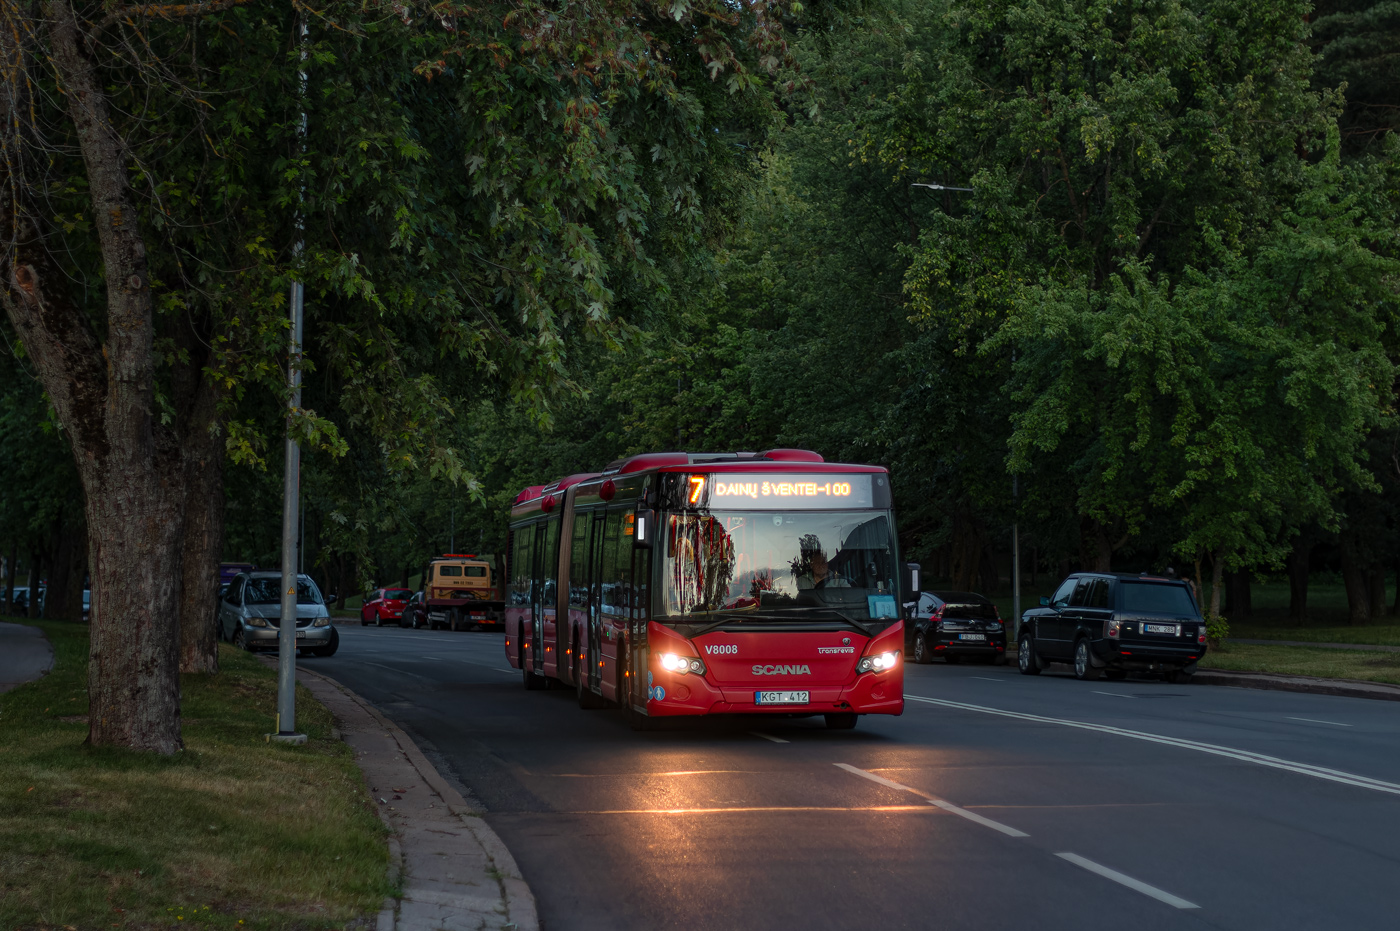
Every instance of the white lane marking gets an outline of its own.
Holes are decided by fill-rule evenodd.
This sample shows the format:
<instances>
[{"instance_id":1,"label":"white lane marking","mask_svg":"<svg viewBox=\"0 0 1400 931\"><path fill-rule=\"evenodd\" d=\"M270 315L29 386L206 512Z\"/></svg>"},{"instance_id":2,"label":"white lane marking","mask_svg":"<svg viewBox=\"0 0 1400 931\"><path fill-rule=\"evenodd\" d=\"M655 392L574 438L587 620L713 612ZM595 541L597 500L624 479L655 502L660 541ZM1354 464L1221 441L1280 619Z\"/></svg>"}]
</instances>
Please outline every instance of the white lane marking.
<instances>
[{"instance_id":1,"label":"white lane marking","mask_svg":"<svg viewBox=\"0 0 1400 931\"><path fill-rule=\"evenodd\" d=\"M379 663L369 661L361 660L362 664L378 667L395 673L400 675L404 675L432 683L437 684L437 681L425 676Z\"/></svg>"},{"instance_id":2,"label":"white lane marking","mask_svg":"<svg viewBox=\"0 0 1400 931\"><path fill-rule=\"evenodd\" d=\"M500 667L470 660L458 660L465 664L477 665L477 666L510 675L514 675L518 670L513 668L509 669L503 669Z\"/></svg>"},{"instance_id":3,"label":"white lane marking","mask_svg":"<svg viewBox=\"0 0 1400 931\"><path fill-rule=\"evenodd\" d=\"M1012 837L1028 837L1028 834L954 805L944 800L935 798L928 798L929 802L939 808Z\"/></svg>"},{"instance_id":4,"label":"white lane marking","mask_svg":"<svg viewBox=\"0 0 1400 931\"><path fill-rule=\"evenodd\" d=\"M1095 690L1091 690L1093 694L1098 694L1113 697L1130 699L1130 700L1134 698L1134 696Z\"/></svg>"},{"instance_id":5,"label":"white lane marking","mask_svg":"<svg viewBox=\"0 0 1400 931\"><path fill-rule=\"evenodd\" d=\"M1029 835L1016 829L976 814L937 797L929 795L871 772L863 770L846 763L835 763L837 767L853 774L893 789L917 795L927 800L936 807L1012 837L1028 837Z\"/></svg>"},{"instance_id":6,"label":"white lane marking","mask_svg":"<svg viewBox=\"0 0 1400 931\"><path fill-rule=\"evenodd\" d=\"M973 679L977 679L983 681L1001 682L1003 680L995 678L976 676L968 676L967 678Z\"/></svg>"},{"instance_id":7,"label":"white lane marking","mask_svg":"<svg viewBox=\"0 0 1400 931\"><path fill-rule=\"evenodd\" d=\"M1082 868L1169 905L1179 909L1196 909L1200 906L1088 859L1070 852L1059 852L1057 856Z\"/></svg>"},{"instance_id":8,"label":"white lane marking","mask_svg":"<svg viewBox=\"0 0 1400 931\"><path fill-rule=\"evenodd\" d=\"M749 733L754 736L759 737L778 744L785 744L791 742L762 732L754 731L750 731Z\"/></svg>"},{"instance_id":9,"label":"white lane marking","mask_svg":"<svg viewBox=\"0 0 1400 931\"><path fill-rule=\"evenodd\" d=\"M1325 724L1334 726L1349 727L1354 727L1350 724L1298 717L1289 717L1290 720L1300 721L1310 723Z\"/></svg>"},{"instance_id":10,"label":"white lane marking","mask_svg":"<svg viewBox=\"0 0 1400 931\"><path fill-rule=\"evenodd\" d=\"M1050 717L906 694L906 699L962 710L984 713L1024 720L1094 731L1192 750L1301 774L1321 779L1400 796L1400 784L1393 783L1314 765L1285 760L1257 753L1179 738L1169 737L1110 726Z\"/></svg>"}]
</instances>

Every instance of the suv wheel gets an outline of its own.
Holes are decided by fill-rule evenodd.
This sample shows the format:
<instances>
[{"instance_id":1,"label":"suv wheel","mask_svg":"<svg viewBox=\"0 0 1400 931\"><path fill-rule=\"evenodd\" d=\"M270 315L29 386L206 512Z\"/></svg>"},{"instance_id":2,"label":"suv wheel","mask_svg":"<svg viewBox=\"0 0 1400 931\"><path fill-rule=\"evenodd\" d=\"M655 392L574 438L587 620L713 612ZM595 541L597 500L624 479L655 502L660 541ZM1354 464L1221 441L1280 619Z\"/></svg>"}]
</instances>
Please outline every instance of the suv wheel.
<instances>
[{"instance_id":1,"label":"suv wheel","mask_svg":"<svg viewBox=\"0 0 1400 931\"><path fill-rule=\"evenodd\" d=\"M1189 684L1192 678L1192 674L1180 669L1170 671L1166 678L1168 682L1175 684Z\"/></svg>"},{"instance_id":2,"label":"suv wheel","mask_svg":"<svg viewBox=\"0 0 1400 931\"><path fill-rule=\"evenodd\" d=\"M1094 681L1098 679L1101 671L1093 665L1088 638L1081 638L1076 642L1074 657L1074 672L1075 678L1084 681Z\"/></svg>"},{"instance_id":3,"label":"suv wheel","mask_svg":"<svg viewBox=\"0 0 1400 931\"><path fill-rule=\"evenodd\" d=\"M913 650L913 658L915 663L920 664L929 664L932 658L929 656L924 632L921 631L916 633Z\"/></svg>"},{"instance_id":4,"label":"suv wheel","mask_svg":"<svg viewBox=\"0 0 1400 931\"><path fill-rule=\"evenodd\" d=\"M1038 675L1041 671L1035 652L1033 638L1029 635L1023 635L1018 642L1017 662L1019 672L1024 675Z\"/></svg>"}]
</instances>

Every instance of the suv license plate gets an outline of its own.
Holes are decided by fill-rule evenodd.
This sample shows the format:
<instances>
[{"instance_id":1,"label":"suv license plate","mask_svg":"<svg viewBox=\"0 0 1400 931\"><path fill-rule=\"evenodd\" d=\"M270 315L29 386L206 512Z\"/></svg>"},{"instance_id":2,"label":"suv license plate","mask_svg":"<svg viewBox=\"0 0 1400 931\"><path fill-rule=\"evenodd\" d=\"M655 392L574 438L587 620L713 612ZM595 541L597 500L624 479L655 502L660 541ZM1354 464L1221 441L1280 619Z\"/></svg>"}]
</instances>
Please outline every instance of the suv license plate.
<instances>
[{"instance_id":1,"label":"suv license plate","mask_svg":"<svg viewBox=\"0 0 1400 931\"><path fill-rule=\"evenodd\" d=\"M809 702L809 691L757 691L755 695L755 704L760 705L789 704L805 704Z\"/></svg>"},{"instance_id":2,"label":"suv license plate","mask_svg":"<svg viewBox=\"0 0 1400 931\"><path fill-rule=\"evenodd\" d=\"M958 635L960 640L975 641L986 641L986 635L978 633L974 634L963 633Z\"/></svg>"},{"instance_id":3,"label":"suv license plate","mask_svg":"<svg viewBox=\"0 0 1400 931\"><path fill-rule=\"evenodd\" d=\"M1180 630L1179 625L1154 623L1144 623L1142 631L1146 634L1165 634L1174 636L1178 635Z\"/></svg>"}]
</instances>

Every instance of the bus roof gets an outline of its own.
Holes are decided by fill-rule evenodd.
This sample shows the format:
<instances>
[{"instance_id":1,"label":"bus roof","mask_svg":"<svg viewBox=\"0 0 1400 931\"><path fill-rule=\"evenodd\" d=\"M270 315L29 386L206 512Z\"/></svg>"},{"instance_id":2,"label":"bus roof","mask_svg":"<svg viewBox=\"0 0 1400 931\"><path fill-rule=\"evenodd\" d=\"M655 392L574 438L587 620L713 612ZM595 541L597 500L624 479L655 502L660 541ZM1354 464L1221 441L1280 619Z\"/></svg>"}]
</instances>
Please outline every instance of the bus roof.
<instances>
[{"instance_id":1,"label":"bus roof","mask_svg":"<svg viewBox=\"0 0 1400 931\"><path fill-rule=\"evenodd\" d=\"M577 484L651 471L660 472L693 471L697 466L710 473L769 471L820 473L888 473L884 466L826 462L820 454L808 450L783 448L759 452L701 453L679 452L661 452L640 454L611 462L602 472L574 474L545 485L531 485L522 490L514 501L515 506L525 505L541 499L544 511L552 508L554 496Z\"/></svg>"}]
</instances>

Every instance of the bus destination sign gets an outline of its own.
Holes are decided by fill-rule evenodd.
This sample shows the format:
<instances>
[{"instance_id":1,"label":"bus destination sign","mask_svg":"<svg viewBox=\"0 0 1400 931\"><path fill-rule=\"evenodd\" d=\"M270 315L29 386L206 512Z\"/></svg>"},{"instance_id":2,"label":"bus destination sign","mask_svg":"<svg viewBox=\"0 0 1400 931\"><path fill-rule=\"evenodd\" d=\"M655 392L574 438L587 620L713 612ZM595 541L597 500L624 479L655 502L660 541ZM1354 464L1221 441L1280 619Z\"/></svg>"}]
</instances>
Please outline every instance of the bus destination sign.
<instances>
[{"instance_id":1,"label":"bus destination sign","mask_svg":"<svg viewBox=\"0 0 1400 931\"><path fill-rule=\"evenodd\" d=\"M873 506L872 476L868 474L722 473L704 476L692 474L690 481L691 503L700 504L703 500L710 508L733 509L797 509L868 508Z\"/></svg>"}]
</instances>

